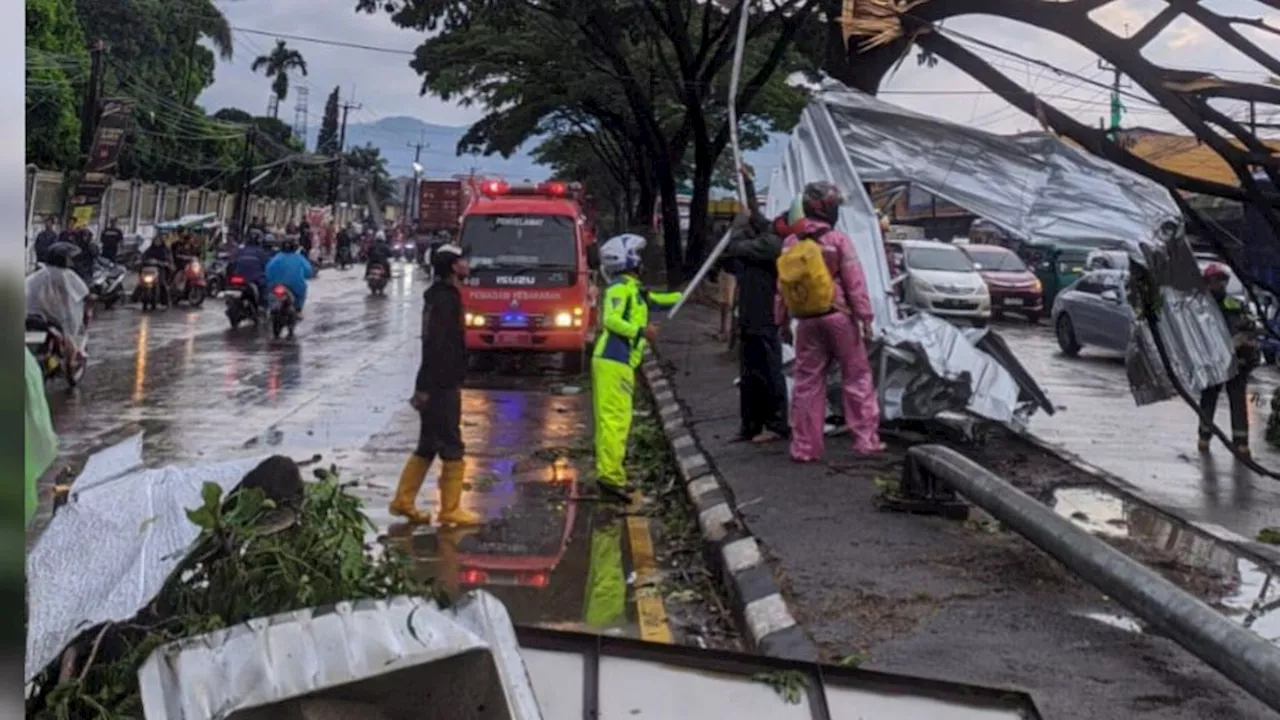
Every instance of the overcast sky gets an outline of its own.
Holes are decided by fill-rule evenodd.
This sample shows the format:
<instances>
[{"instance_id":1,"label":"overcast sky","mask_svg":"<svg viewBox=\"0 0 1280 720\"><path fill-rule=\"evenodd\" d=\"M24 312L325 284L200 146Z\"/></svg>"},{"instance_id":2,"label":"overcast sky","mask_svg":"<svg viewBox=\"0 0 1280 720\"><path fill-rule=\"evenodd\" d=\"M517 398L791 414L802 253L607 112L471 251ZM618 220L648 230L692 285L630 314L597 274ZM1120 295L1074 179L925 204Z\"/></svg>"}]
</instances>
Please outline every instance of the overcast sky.
<instances>
[{"instance_id":1,"label":"overcast sky","mask_svg":"<svg viewBox=\"0 0 1280 720\"><path fill-rule=\"evenodd\" d=\"M351 115L352 122L369 122L385 116L408 115L438 124L468 125L482 113L419 95L419 79L408 66L408 56L289 41L306 56L310 75L302 81L311 87L310 123L318 123L326 94L337 84L364 107ZM948 29L1051 64L1075 75L1061 75L1010 55L975 46L970 48L1082 120L1095 124L1108 113L1107 89L1092 83L1110 83L1111 74L1098 68L1096 56L1071 42L1036 29L977 15L947 23ZM394 27L386 16L356 14L353 0L229 0L219 3L234 27L335 40L408 51L417 46L421 35ZM917 110L1002 133L1036 129L1035 120L1008 106L955 68L942 64L932 68L918 67L913 54L882 88L886 99ZM1147 56L1159 62L1174 62L1186 69L1211 70L1227 78L1265 82L1269 78L1257 65L1191 21L1183 19L1166 29L1148 48ZM237 31L235 59L219 66L216 82L201 99L211 111L228 104L263 113L268 102L268 81L248 70L253 58L273 46L273 37ZM1093 14L1093 18L1119 35L1137 28L1164 6L1164 0L1115 0ZM1280 28L1280 14L1252 0L1206 0L1205 6L1234 15L1265 18ZM1151 105L1126 96L1127 124L1176 129L1176 122ZM1274 55L1280 55L1280 36L1245 27L1242 31ZM296 98L291 96L281 108L281 117L292 119ZM1233 115L1244 118L1244 108L1228 108ZM1267 119L1274 113L1270 108L1261 115Z\"/></svg>"}]
</instances>

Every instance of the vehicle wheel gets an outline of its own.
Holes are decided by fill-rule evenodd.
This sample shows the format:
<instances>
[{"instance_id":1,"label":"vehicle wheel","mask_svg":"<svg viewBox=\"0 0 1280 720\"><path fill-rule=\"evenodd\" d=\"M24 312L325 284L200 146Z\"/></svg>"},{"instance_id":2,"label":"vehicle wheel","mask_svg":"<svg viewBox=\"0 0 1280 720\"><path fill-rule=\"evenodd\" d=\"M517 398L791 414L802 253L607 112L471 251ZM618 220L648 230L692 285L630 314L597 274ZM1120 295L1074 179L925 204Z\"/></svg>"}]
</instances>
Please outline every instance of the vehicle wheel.
<instances>
[{"instance_id":1,"label":"vehicle wheel","mask_svg":"<svg viewBox=\"0 0 1280 720\"><path fill-rule=\"evenodd\" d=\"M198 286L193 286L188 291L187 297L190 307L195 308L199 308L202 304L205 298L205 289Z\"/></svg>"},{"instance_id":2,"label":"vehicle wheel","mask_svg":"<svg viewBox=\"0 0 1280 720\"><path fill-rule=\"evenodd\" d=\"M1063 354L1069 357L1075 357L1081 351L1081 346L1076 339L1072 322L1066 313L1059 316L1055 326L1055 333L1061 350Z\"/></svg>"},{"instance_id":3,"label":"vehicle wheel","mask_svg":"<svg viewBox=\"0 0 1280 720\"><path fill-rule=\"evenodd\" d=\"M281 335L284 328L284 323L278 319L272 319L272 332L274 338L279 339Z\"/></svg>"},{"instance_id":4,"label":"vehicle wheel","mask_svg":"<svg viewBox=\"0 0 1280 720\"><path fill-rule=\"evenodd\" d=\"M235 316L231 316L227 319L229 319L230 325L233 330L238 329L241 322L240 318Z\"/></svg>"},{"instance_id":5,"label":"vehicle wheel","mask_svg":"<svg viewBox=\"0 0 1280 720\"><path fill-rule=\"evenodd\" d=\"M110 310L116 303L119 299L119 295L106 298L103 302L103 306L104 310Z\"/></svg>"}]
</instances>

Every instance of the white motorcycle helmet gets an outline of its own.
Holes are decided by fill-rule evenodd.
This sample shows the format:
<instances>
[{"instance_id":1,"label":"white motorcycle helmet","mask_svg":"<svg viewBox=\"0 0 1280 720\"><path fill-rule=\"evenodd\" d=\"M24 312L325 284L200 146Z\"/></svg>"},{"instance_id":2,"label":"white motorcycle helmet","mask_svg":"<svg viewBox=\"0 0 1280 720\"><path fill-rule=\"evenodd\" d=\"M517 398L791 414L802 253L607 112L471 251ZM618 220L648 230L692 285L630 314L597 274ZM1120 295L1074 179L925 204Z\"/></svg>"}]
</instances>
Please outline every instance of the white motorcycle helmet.
<instances>
[{"instance_id":1,"label":"white motorcycle helmet","mask_svg":"<svg viewBox=\"0 0 1280 720\"><path fill-rule=\"evenodd\" d=\"M647 244L645 238L637 234L627 233L610 238L602 244L599 252L601 270L606 280L611 281L624 272L635 272L640 269L642 253Z\"/></svg>"},{"instance_id":2,"label":"white motorcycle helmet","mask_svg":"<svg viewBox=\"0 0 1280 720\"><path fill-rule=\"evenodd\" d=\"M378 230L375 234L375 242L383 242L387 240L386 235L384 231Z\"/></svg>"}]
</instances>

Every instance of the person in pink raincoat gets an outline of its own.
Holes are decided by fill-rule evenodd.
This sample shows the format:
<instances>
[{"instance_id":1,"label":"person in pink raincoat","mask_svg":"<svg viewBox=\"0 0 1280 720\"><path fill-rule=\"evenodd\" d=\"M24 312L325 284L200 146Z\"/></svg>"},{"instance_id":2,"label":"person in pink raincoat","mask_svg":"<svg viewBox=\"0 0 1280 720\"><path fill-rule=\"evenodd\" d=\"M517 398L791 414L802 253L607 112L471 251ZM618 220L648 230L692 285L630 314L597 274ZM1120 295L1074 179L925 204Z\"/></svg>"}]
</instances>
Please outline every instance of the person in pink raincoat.
<instances>
[{"instance_id":1,"label":"person in pink raincoat","mask_svg":"<svg viewBox=\"0 0 1280 720\"><path fill-rule=\"evenodd\" d=\"M834 229L843 200L840 189L828 181L807 184L799 201L804 215L793 224L794 233L783 242L783 253L803 237L816 235L835 286L834 310L823 316L799 319L792 339L790 323L780 288L775 303L775 314L784 342L794 342L796 355L793 374L794 384L791 406L791 426L790 457L799 463L820 460L824 449L824 427L826 411L826 376L831 363L836 363L841 371L843 408L846 422L853 438L855 454L871 455L884 450L878 432L880 413L866 346L872 337L873 315L863 270L847 235Z\"/></svg>"}]
</instances>

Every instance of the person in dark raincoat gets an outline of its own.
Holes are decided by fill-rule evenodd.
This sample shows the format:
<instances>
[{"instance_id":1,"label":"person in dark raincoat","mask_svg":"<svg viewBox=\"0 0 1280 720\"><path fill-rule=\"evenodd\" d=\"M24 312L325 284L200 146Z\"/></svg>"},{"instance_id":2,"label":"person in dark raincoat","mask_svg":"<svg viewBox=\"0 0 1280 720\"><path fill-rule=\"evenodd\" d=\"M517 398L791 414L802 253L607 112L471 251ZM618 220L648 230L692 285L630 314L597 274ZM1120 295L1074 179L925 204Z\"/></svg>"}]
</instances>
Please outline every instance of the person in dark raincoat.
<instances>
[{"instance_id":1,"label":"person in dark raincoat","mask_svg":"<svg viewBox=\"0 0 1280 720\"><path fill-rule=\"evenodd\" d=\"M748 198L748 207L735 219L733 234L723 256L722 267L737 280L738 328L740 340L740 375L739 386L741 423L737 440L763 442L788 437L790 433L786 415L787 396L782 367L781 343L774 315L774 302L777 280L776 260L781 251L782 239L791 234L785 213L771 222L759 212L749 169L745 169L743 174Z\"/></svg>"}]
</instances>

